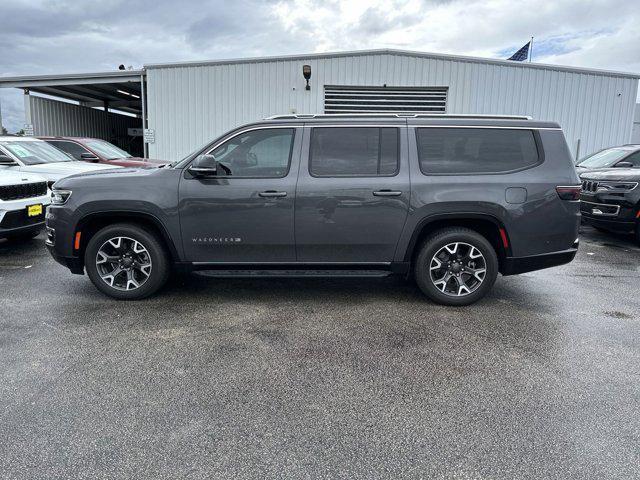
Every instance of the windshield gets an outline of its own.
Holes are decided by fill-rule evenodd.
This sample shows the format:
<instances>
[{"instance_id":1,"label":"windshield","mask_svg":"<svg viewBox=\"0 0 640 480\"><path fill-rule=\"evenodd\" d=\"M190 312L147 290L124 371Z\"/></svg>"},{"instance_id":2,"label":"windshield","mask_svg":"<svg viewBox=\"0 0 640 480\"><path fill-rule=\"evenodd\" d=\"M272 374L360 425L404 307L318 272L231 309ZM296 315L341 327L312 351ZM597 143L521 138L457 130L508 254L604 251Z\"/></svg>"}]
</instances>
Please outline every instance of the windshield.
<instances>
[{"instance_id":1,"label":"windshield","mask_svg":"<svg viewBox=\"0 0 640 480\"><path fill-rule=\"evenodd\" d=\"M609 167L613 165L622 158L629 154L629 150L611 148L613 149L607 149L596 153L583 159L577 163L577 166L588 168L596 168Z\"/></svg>"},{"instance_id":2,"label":"windshield","mask_svg":"<svg viewBox=\"0 0 640 480\"><path fill-rule=\"evenodd\" d=\"M0 142L1 147L2 146L26 165L35 165L48 163L67 162L74 160L63 152L43 141L17 141L13 140Z\"/></svg>"},{"instance_id":3,"label":"windshield","mask_svg":"<svg viewBox=\"0 0 640 480\"><path fill-rule=\"evenodd\" d=\"M115 146L108 142L100 140L91 140L85 142L84 141L85 145L97 153L97 154L105 159L110 160L120 158L129 158L132 156L125 151Z\"/></svg>"}]
</instances>

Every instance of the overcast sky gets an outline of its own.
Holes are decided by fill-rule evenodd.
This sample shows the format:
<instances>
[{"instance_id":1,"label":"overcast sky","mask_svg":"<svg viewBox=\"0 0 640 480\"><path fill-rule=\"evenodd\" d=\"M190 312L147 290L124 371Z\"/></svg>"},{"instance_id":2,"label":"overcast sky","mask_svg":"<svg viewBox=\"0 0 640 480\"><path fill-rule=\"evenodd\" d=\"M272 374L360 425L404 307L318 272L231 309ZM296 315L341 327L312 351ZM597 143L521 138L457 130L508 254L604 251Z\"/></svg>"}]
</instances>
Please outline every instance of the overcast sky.
<instances>
[{"instance_id":1,"label":"overcast sky","mask_svg":"<svg viewBox=\"0 0 640 480\"><path fill-rule=\"evenodd\" d=\"M507 0L425 0L421 1L381 0L358 1L304 0L300 1L212 0L206 2L165 0L0 0L0 76L113 70L121 63L138 68L147 63L381 48L392 48L499 58L507 58L534 36L534 61L567 65L640 72L640 10L637 0L535 0L529 1ZM0 89L3 122L10 131L18 130L24 122L22 94L17 90Z\"/></svg>"}]
</instances>

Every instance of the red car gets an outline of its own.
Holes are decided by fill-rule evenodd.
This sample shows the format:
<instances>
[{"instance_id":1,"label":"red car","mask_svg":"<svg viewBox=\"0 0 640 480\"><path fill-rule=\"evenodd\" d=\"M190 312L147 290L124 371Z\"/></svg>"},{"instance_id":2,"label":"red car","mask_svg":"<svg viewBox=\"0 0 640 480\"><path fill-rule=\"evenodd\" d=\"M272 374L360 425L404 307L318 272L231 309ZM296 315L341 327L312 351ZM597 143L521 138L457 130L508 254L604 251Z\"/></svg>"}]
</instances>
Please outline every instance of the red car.
<instances>
[{"instance_id":1,"label":"red car","mask_svg":"<svg viewBox=\"0 0 640 480\"><path fill-rule=\"evenodd\" d=\"M38 137L77 160L115 165L126 167L157 166L165 165L170 162L156 160L152 160L138 157L134 157L125 151L106 141L101 139L77 137Z\"/></svg>"}]
</instances>

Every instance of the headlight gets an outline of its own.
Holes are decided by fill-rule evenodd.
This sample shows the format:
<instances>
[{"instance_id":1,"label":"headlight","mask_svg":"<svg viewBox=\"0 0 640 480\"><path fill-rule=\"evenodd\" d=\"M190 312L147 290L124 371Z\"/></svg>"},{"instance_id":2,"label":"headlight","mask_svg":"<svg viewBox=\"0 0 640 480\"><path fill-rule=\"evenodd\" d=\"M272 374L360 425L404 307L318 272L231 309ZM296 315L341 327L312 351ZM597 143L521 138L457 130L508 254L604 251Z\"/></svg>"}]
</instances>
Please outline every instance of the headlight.
<instances>
[{"instance_id":1,"label":"headlight","mask_svg":"<svg viewBox=\"0 0 640 480\"><path fill-rule=\"evenodd\" d=\"M636 188L638 184L637 182L615 182L605 181L607 182L600 181L598 184L598 191L621 192L627 192L632 190Z\"/></svg>"},{"instance_id":2,"label":"headlight","mask_svg":"<svg viewBox=\"0 0 640 480\"><path fill-rule=\"evenodd\" d=\"M60 190L56 189L52 191L51 197L52 205L61 205L65 204L68 200L72 193L70 190Z\"/></svg>"}]
</instances>

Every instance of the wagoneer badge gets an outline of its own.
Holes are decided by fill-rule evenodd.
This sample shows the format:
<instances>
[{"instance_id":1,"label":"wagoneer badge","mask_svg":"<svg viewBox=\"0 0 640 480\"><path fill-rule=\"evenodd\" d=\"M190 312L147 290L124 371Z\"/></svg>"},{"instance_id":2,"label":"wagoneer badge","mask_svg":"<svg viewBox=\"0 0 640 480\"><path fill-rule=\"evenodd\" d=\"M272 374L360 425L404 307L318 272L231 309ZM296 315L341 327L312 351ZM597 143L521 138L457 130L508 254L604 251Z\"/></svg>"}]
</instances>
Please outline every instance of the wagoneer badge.
<instances>
[{"instance_id":1,"label":"wagoneer badge","mask_svg":"<svg viewBox=\"0 0 640 480\"><path fill-rule=\"evenodd\" d=\"M220 244L237 243L241 243L242 239L238 237L193 237L192 240L193 243L202 244Z\"/></svg>"}]
</instances>

